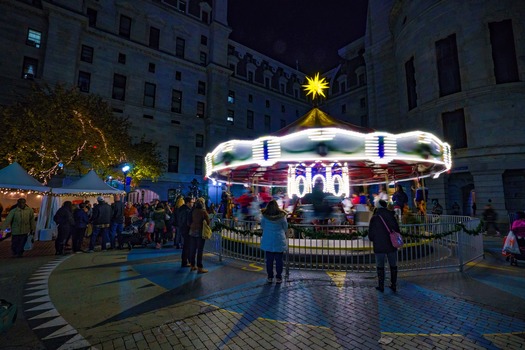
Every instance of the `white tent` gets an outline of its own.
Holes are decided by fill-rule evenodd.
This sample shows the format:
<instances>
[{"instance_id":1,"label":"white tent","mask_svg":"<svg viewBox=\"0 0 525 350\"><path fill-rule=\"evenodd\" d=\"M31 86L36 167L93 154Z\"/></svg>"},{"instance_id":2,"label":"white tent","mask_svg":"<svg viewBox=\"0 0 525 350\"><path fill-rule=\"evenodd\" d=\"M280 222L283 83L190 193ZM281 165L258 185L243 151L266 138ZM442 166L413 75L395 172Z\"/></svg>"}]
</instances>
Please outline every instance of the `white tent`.
<instances>
[{"instance_id":1,"label":"white tent","mask_svg":"<svg viewBox=\"0 0 525 350\"><path fill-rule=\"evenodd\" d=\"M7 209L15 204L19 198L25 198L28 206L34 209L37 214L41 211L42 197L50 192L51 188L43 185L27 173L27 171L22 168L19 163L15 162L0 170L0 202L4 208L4 213L7 213Z\"/></svg>"},{"instance_id":2,"label":"white tent","mask_svg":"<svg viewBox=\"0 0 525 350\"><path fill-rule=\"evenodd\" d=\"M43 201L42 207L45 210L41 210L37 224L37 230L42 229L54 229L56 225L53 221L53 216L60 207L66 201L78 202L88 200L92 203L96 202L96 198L100 196L104 197L107 202L113 202L113 194L125 194L125 192L114 188L105 183L96 173L95 171L91 170L86 175L66 186L58 188L51 188L52 196L46 196Z\"/></svg>"}]
</instances>

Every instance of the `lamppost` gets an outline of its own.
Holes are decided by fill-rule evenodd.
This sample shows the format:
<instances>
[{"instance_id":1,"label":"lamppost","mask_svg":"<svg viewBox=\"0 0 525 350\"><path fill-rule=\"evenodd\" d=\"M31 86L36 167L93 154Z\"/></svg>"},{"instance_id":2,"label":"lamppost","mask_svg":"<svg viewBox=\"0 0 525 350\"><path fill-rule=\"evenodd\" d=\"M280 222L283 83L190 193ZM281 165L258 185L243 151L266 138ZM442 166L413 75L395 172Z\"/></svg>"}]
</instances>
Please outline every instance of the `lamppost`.
<instances>
[{"instance_id":1,"label":"lamppost","mask_svg":"<svg viewBox=\"0 0 525 350\"><path fill-rule=\"evenodd\" d=\"M126 164L126 165L123 166L122 169L121 169L124 174L125 179L124 182L124 190L127 194L128 192L128 186L130 185L131 181L131 177L128 177L127 175L130 170L130 166Z\"/></svg>"}]
</instances>

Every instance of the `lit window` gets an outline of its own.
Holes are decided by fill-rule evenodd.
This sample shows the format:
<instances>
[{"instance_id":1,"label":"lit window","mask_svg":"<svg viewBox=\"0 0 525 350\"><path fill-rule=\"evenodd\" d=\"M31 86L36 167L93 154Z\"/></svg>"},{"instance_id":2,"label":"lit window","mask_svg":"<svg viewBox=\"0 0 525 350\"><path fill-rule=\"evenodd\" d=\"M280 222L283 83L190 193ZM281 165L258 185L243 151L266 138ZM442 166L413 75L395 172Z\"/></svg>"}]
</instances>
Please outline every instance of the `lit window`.
<instances>
[{"instance_id":1,"label":"lit window","mask_svg":"<svg viewBox=\"0 0 525 350\"><path fill-rule=\"evenodd\" d=\"M30 80L34 79L37 75L38 64L38 60L28 57L24 57L23 65L22 78Z\"/></svg>"},{"instance_id":2,"label":"lit window","mask_svg":"<svg viewBox=\"0 0 525 350\"><path fill-rule=\"evenodd\" d=\"M235 92L231 90L229 90L227 102L231 104L234 104L235 102Z\"/></svg>"},{"instance_id":3,"label":"lit window","mask_svg":"<svg viewBox=\"0 0 525 350\"><path fill-rule=\"evenodd\" d=\"M28 32L26 43L27 45L32 46L38 48L40 48L41 42L41 32L31 29L29 29Z\"/></svg>"},{"instance_id":4,"label":"lit window","mask_svg":"<svg viewBox=\"0 0 525 350\"><path fill-rule=\"evenodd\" d=\"M228 110L227 121L228 123L233 125L234 123L234 111L232 110Z\"/></svg>"}]
</instances>

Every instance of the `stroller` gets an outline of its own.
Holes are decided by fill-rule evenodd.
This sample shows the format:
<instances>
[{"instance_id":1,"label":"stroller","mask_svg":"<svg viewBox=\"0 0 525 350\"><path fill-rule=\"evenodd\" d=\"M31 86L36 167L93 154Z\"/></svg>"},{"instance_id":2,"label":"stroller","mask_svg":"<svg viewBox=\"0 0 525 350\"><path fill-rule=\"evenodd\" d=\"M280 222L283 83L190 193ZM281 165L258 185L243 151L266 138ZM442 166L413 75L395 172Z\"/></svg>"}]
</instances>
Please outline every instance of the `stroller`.
<instances>
[{"instance_id":1,"label":"stroller","mask_svg":"<svg viewBox=\"0 0 525 350\"><path fill-rule=\"evenodd\" d=\"M505 251L505 254L507 258L508 259L505 260L510 261L511 265L516 266L517 266L517 261L520 260L525 260L525 227L517 227L512 230L516 238L517 246L518 247L520 252L519 254ZM504 242L505 240L506 242L506 236L505 238Z\"/></svg>"},{"instance_id":2,"label":"stroller","mask_svg":"<svg viewBox=\"0 0 525 350\"><path fill-rule=\"evenodd\" d=\"M126 243L129 250L138 245L143 247L147 245L149 241L147 230L147 224L146 220L141 219L137 218L132 218L131 224L127 226L123 229L123 232L119 235L118 240L119 245L122 249Z\"/></svg>"}]
</instances>

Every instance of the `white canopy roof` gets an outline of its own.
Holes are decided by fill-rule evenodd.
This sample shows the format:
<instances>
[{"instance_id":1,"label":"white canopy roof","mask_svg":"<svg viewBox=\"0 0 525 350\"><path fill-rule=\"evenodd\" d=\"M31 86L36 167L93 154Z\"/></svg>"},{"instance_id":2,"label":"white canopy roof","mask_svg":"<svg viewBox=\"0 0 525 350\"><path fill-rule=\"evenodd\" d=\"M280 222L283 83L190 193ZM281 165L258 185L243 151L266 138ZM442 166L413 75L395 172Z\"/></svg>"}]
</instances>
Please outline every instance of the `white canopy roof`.
<instances>
[{"instance_id":1,"label":"white canopy roof","mask_svg":"<svg viewBox=\"0 0 525 350\"><path fill-rule=\"evenodd\" d=\"M0 188L18 190L33 191L43 193L49 192L51 189L50 187L44 186L34 178L27 173L27 171L22 168L19 163L15 162L0 170Z\"/></svg>"},{"instance_id":2,"label":"white canopy roof","mask_svg":"<svg viewBox=\"0 0 525 350\"><path fill-rule=\"evenodd\" d=\"M87 174L70 184L60 188L53 188L52 190L53 194L61 195L70 194L77 194L81 193L85 195L91 196L109 194L121 194L126 192L114 188L110 186L97 176L96 171L90 170Z\"/></svg>"}]
</instances>

